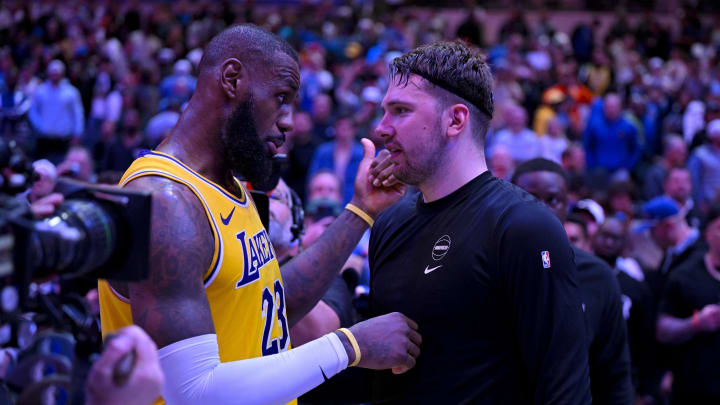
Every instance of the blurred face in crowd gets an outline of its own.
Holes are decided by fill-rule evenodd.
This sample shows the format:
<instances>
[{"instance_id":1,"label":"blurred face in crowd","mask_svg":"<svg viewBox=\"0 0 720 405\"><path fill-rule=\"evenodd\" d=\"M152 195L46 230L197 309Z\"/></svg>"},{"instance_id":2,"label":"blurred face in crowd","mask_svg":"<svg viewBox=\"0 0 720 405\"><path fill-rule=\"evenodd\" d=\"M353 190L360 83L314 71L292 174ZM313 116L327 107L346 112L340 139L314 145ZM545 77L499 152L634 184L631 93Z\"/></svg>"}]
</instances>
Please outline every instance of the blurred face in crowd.
<instances>
[{"instance_id":1,"label":"blurred face in crowd","mask_svg":"<svg viewBox=\"0 0 720 405\"><path fill-rule=\"evenodd\" d=\"M675 245L675 224L679 219L682 220L676 216L662 220L650 229L650 234L653 240L657 245L659 247L664 250L669 248Z\"/></svg>"},{"instance_id":2,"label":"blurred face in crowd","mask_svg":"<svg viewBox=\"0 0 720 405\"><path fill-rule=\"evenodd\" d=\"M48 79L56 86L62 79L64 77L65 69L62 63L56 60L54 60L49 64L47 72L48 74Z\"/></svg>"},{"instance_id":3,"label":"blurred face in crowd","mask_svg":"<svg viewBox=\"0 0 720 405\"><path fill-rule=\"evenodd\" d=\"M291 105L299 87L299 69L293 58L279 51L274 57L274 66L270 69L253 69L254 79L249 87L247 97L238 103L226 121L220 137L225 160L231 169L241 174L252 184L262 184L272 173L272 158L285 140L285 133L293 129L292 109Z\"/></svg>"},{"instance_id":4,"label":"blurred face in crowd","mask_svg":"<svg viewBox=\"0 0 720 405\"><path fill-rule=\"evenodd\" d=\"M507 180L511 178L513 172L515 167L513 158L508 149L503 146L498 146L493 148L493 152L489 160L489 168L491 172L495 177Z\"/></svg>"},{"instance_id":5,"label":"blurred face in crowd","mask_svg":"<svg viewBox=\"0 0 720 405\"><path fill-rule=\"evenodd\" d=\"M685 143L681 138L678 137L673 140L669 142L668 146L665 151L665 157L667 162L670 167L680 167L684 166L687 159L687 147Z\"/></svg>"},{"instance_id":6,"label":"blurred face in crowd","mask_svg":"<svg viewBox=\"0 0 720 405\"><path fill-rule=\"evenodd\" d=\"M633 212L633 201L631 196L628 192L624 191L619 191L610 196L609 201L610 211L616 213L621 212L628 216L632 216Z\"/></svg>"},{"instance_id":7,"label":"blurred face in crowd","mask_svg":"<svg viewBox=\"0 0 720 405\"><path fill-rule=\"evenodd\" d=\"M313 124L312 119L308 113L304 112L298 112L294 114L294 128L291 134L294 138L303 137L311 132L313 128Z\"/></svg>"},{"instance_id":8,"label":"blurred face in crowd","mask_svg":"<svg viewBox=\"0 0 720 405\"><path fill-rule=\"evenodd\" d=\"M525 128L527 121L527 115L525 112L524 108L516 105L512 105L507 107L506 112L506 118L508 127L514 132L518 132Z\"/></svg>"},{"instance_id":9,"label":"blurred face in crowd","mask_svg":"<svg viewBox=\"0 0 720 405\"><path fill-rule=\"evenodd\" d=\"M690 196L692 191L692 186L690 173L687 169L681 168L672 168L668 174L664 184L664 189L665 193L679 203L684 204Z\"/></svg>"},{"instance_id":10,"label":"blurred face in crowd","mask_svg":"<svg viewBox=\"0 0 720 405\"><path fill-rule=\"evenodd\" d=\"M600 257L611 263L615 261L622 253L626 238L625 227L623 223L616 218L610 217L599 228L592 240L592 249L595 254Z\"/></svg>"},{"instance_id":11,"label":"blurred face in crowd","mask_svg":"<svg viewBox=\"0 0 720 405\"><path fill-rule=\"evenodd\" d=\"M516 180L516 185L531 194L548 207L553 213L557 217L563 222L567 215L568 202L567 197L567 186L565 180L560 174L549 171L538 171L521 174Z\"/></svg>"},{"instance_id":12,"label":"blurred face in crowd","mask_svg":"<svg viewBox=\"0 0 720 405\"><path fill-rule=\"evenodd\" d=\"M330 96L326 94L318 94L313 101L312 110L312 115L315 120L320 122L324 122L328 120L332 111L332 100Z\"/></svg>"},{"instance_id":13,"label":"blurred face in crowd","mask_svg":"<svg viewBox=\"0 0 720 405\"><path fill-rule=\"evenodd\" d=\"M405 183L416 186L422 184L438 171L445 154L444 149L447 143L447 138L441 132L440 116L438 112L438 101L428 92L424 90L424 79L416 75L411 75L407 83L403 83L398 79L392 81L383 100L382 106L385 112L381 121L376 129L376 133L385 141L385 146L391 153L391 160L395 165L394 174L396 178Z\"/></svg>"},{"instance_id":14,"label":"blurred face in crowd","mask_svg":"<svg viewBox=\"0 0 720 405\"><path fill-rule=\"evenodd\" d=\"M707 226L705 230L705 239L711 251L716 254L720 253L720 216L710 222Z\"/></svg>"},{"instance_id":15,"label":"blurred face in crowd","mask_svg":"<svg viewBox=\"0 0 720 405\"><path fill-rule=\"evenodd\" d=\"M570 147L562 156L561 161L563 167L567 172L574 173L584 173L586 166L585 152L583 148L575 145Z\"/></svg>"},{"instance_id":16,"label":"blurred face in crowd","mask_svg":"<svg viewBox=\"0 0 720 405\"><path fill-rule=\"evenodd\" d=\"M605 116L608 121L613 122L617 121L620 117L622 110L622 105L621 100L619 96L613 93L606 95L603 101L603 108Z\"/></svg>"},{"instance_id":17,"label":"blurred face in crowd","mask_svg":"<svg viewBox=\"0 0 720 405\"><path fill-rule=\"evenodd\" d=\"M591 250L588 241L588 237L585 229L579 224L575 222L567 221L564 224L564 228L567 234L570 243L584 250L589 251Z\"/></svg>"},{"instance_id":18,"label":"blurred face in crowd","mask_svg":"<svg viewBox=\"0 0 720 405\"><path fill-rule=\"evenodd\" d=\"M351 143L355 138L356 131L354 122L351 118L347 117L338 120L335 124L335 137L336 141L343 143Z\"/></svg>"},{"instance_id":19,"label":"blurred face in crowd","mask_svg":"<svg viewBox=\"0 0 720 405\"><path fill-rule=\"evenodd\" d=\"M336 202L340 204L342 200L340 188L340 182L337 177L333 173L325 172L320 172L313 177L310 181L308 199L309 201L317 199L328 199Z\"/></svg>"}]
</instances>

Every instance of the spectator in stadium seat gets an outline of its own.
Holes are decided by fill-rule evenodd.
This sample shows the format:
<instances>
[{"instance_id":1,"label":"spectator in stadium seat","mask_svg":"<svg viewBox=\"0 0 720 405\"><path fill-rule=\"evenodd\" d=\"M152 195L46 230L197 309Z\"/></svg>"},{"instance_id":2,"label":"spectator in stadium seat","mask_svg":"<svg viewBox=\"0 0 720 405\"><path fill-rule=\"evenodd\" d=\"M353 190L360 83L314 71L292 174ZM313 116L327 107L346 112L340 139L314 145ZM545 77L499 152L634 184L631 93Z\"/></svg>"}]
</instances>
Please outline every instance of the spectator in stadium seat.
<instances>
[{"instance_id":1,"label":"spectator in stadium seat","mask_svg":"<svg viewBox=\"0 0 720 405\"><path fill-rule=\"evenodd\" d=\"M705 218L704 214L695 203L692 197L692 182L690 173L688 169L684 167L675 167L668 170L663 186L664 194L674 200L685 214L687 222L691 227L700 228L704 224Z\"/></svg>"},{"instance_id":2,"label":"spectator in stadium seat","mask_svg":"<svg viewBox=\"0 0 720 405\"><path fill-rule=\"evenodd\" d=\"M353 186L358 166L363 155L363 150L361 145L355 138L356 132L356 128L351 116L348 114L340 117L336 120L334 127L334 140L320 145L315 152L308 171L308 177L312 178L316 172L322 169L331 170L342 182L343 203L348 203L351 199L353 195Z\"/></svg>"},{"instance_id":3,"label":"spectator in stadium seat","mask_svg":"<svg viewBox=\"0 0 720 405\"><path fill-rule=\"evenodd\" d=\"M663 186L669 169L677 167L684 167L687 160L687 146L680 135L674 134L665 135L663 142L664 146L664 152L661 158L648 169L644 177L643 191L642 196L646 201L663 194Z\"/></svg>"},{"instance_id":4,"label":"spectator in stadium seat","mask_svg":"<svg viewBox=\"0 0 720 405\"><path fill-rule=\"evenodd\" d=\"M622 296L622 309L623 317L627 324L627 328L631 363L631 372L635 396L645 401L651 401L658 393L659 374L656 370L657 365L655 359L657 355L655 345L655 304L651 291L645 280L643 269L634 258L626 256L624 251L628 241L628 222L615 216L608 218L600 227L592 241L592 251L599 257L608 263L614 269Z\"/></svg>"},{"instance_id":5,"label":"spectator in stadium seat","mask_svg":"<svg viewBox=\"0 0 720 405\"><path fill-rule=\"evenodd\" d=\"M516 164L518 164L541 155L541 146L538 136L532 130L527 127L527 114L524 108L518 105L512 104L506 107L503 113L507 127L497 132L493 138L491 148L495 148L499 146L505 146L510 152Z\"/></svg>"},{"instance_id":6,"label":"spectator in stadium seat","mask_svg":"<svg viewBox=\"0 0 720 405\"><path fill-rule=\"evenodd\" d=\"M41 158L46 158L55 164L59 163L67 152L72 141L77 142L82 134L84 127L84 111L78 90L64 78L65 72L65 65L59 60L54 60L47 66L48 80L39 86L34 94L29 112L29 119L37 134L36 157Z\"/></svg>"},{"instance_id":7,"label":"spectator in stadium seat","mask_svg":"<svg viewBox=\"0 0 720 405\"><path fill-rule=\"evenodd\" d=\"M575 261L578 272L578 282L583 300L583 307L588 324L590 378L593 403L600 404L627 404L631 402L632 392L630 373L630 362L626 328L622 312L622 301L618 284L610 267L593 254L573 246ZM511 182L534 196L551 210L560 221L564 222L568 213L567 196L567 175L559 164L542 158L536 158L528 161L517 167Z\"/></svg>"},{"instance_id":8,"label":"spectator in stadium seat","mask_svg":"<svg viewBox=\"0 0 720 405\"><path fill-rule=\"evenodd\" d=\"M657 271L648 274L648 281L655 297L659 299L664 289L667 278L673 271L686 263L704 249L704 243L697 228L690 227L687 222L677 203L669 197L661 196L651 200L644 205L642 210L647 222L646 226L650 226L650 233L653 240L665 253Z\"/></svg>"},{"instance_id":9,"label":"spectator in stadium seat","mask_svg":"<svg viewBox=\"0 0 720 405\"><path fill-rule=\"evenodd\" d=\"M716 202L720 188L720 118L710 122L707 126L707 134L708 142L693 151L688 161L688 167L693 177L694 195L694 200L703 207L709 206Z\"/></svg>"},{"instance_id":10,"label":"spectator in stadium seat","mask_svg":"<svg viewBox=\"0 0 720 405\"><path fill-rule=\"evenodd\" d=\"M587 165L590 170L598 168L604 170L608 175L619 169L633 170L640 156L641 150L638 141L638 135L635 127L622 116L622 101L616 93L609 93L594 107L583 135L583 142L587 156Z\"/></svg>"},{"instance_id":11,"label":"spectator in stadium seat","mask_svg":"<svg viewBox=\"0 0 720 405\"><path fill-rule=\"evenodd\" d=\"M695 404L699 405L720 403L720 370L717 366L720 361L720 306L717 301L720 295L720 211L714 206L710 211L708 224L704 231L704 238L709 248L705 249L677 268L670 276L664 291L659 309L660 314L657 323L657 338L660 342L670 345L670 368L673 374L672 397L671 404Z\"/></svg>"}]
</instances>

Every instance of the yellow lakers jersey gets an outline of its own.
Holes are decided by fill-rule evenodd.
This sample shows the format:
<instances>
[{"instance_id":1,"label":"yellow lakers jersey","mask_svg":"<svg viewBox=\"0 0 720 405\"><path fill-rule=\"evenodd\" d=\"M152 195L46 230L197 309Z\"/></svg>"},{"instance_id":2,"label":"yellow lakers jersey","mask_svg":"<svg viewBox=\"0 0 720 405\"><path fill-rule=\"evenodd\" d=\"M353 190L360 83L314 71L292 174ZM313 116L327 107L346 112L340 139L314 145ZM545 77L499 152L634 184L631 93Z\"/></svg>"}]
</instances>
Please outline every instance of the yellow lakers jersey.
<instances>
[{"instance_id":1,"label":"yellow lakers jersey","mask_svg":"<svg viewBox=\"0 0 720 405\"><path fill-rule=\"evenodd\" d=\"M220 360L226 362L274 354L290 348L289 326L286 315L284 289L276 255L250 196L241 184L242 196L236 196L196 172L174 157L160 152L152 151L146 153L134 161L121 180L120 187L141 176L159 176L167 178L187 186L202 203L214 236L214 253L212 262L204 277L204 283L218 340ZM103 339L107 334L133 323L129 302L113 289L105 280L99 283L100 314Z\"/></svg>"}]
</instances>

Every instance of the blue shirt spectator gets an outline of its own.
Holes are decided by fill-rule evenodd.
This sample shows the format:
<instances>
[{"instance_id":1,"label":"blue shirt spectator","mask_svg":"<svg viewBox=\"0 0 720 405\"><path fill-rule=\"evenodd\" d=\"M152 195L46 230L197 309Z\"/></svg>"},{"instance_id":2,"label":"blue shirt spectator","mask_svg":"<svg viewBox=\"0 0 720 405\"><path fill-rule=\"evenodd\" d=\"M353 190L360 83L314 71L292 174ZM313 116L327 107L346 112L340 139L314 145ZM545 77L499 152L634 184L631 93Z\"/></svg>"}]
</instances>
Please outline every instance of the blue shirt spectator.
<instances>
[{"instance_id":1,"label":"blue shirt spectator","mask_svg":"<svg viewBox=\"0 0 720 405\"><path fill-rule=\"evenodd\" d=\"M641 154L641 150L638 140L638 134L636 129L628 120L621 116L622 108L621 100L617 94L610 93L601 101L594 106L586 128L583 134L583 143L585 147L587 158L587 165L589 169L602 168L609 172L613 172L619 169L626 169L631 170L636 164Z\"/></svg>"},{"instance_id":2,"label":"blue shirt spectator","mask_svg":"<svg viewBox=\"0 0 720 405\"><path fill-rule=\"evenodd\" d=\"M362 145L355 138L355 125L350 117L344 117L337 120L334 127L335 131L335 140L321 144L316 150L308 170L307 179L312 179L315 173L322 168L333 172L342 181L342 186L343 204L349 203L352 198L354 191L355 176L364 152Z\"/></svg>"},{"instance_id":3,"label":"blue shirt spectator","mask_svg":"<svg viewBox=\"0 0 720 405\"><path fill-rule=\"evenodd\" d=\"M29 120L41 137L67 139L80 137L84 129L84 111L79 91L64 78L64 65L59 60L53 60L48 67L49 79L39 86L33 97L29 113Z\"/></svg>"},{"instance_id":4,"label":"blue shirt spectator","mask_svg":"<svg viewBox=\"0 0 720 405\"><path fill-rule=\"evenodd\" d=\"M720 190L720 118L710 122L707 127L707 135L709 143L696 148L688 161L688 166L693 182L694 200L702 204L712 204L717 201L718 193Z\"/></svg>"}]
</instances>

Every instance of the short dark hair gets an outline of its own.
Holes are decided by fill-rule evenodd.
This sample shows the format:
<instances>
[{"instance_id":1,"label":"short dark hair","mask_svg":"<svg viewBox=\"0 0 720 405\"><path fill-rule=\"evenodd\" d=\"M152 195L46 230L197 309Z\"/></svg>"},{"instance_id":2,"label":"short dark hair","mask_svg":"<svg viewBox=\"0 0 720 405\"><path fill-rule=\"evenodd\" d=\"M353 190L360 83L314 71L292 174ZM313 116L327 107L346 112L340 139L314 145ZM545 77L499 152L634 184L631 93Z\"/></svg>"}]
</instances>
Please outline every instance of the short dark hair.
<instances>
[{"instance_id":1,"label":"short dark hair","mask_svg":"<svg viewBox=\"0 0 720 405\"><path fill-rule=\"evenodd\" d=\"M587 222L588 221L585 221L583 217L576 213L572 212L570 213L569 213L565 220L566 223L572 223L576 224L580 227L583 232L583 233L586 238L588 237Z\"/></svg>"},{"instance_id":2,"label":"short dark hair","mask_svg":"<svg viewBox=\"0 0 720 405\"><path fill-rule=\"evenodd\" d=\"M471 125L477 140L483 141L486 132L494 111L492 87L493 83L492 74L484 56L475 48L468 47L463 42L437 42L419 47L393 60L390 65L391 79L398 80L399 84L407 85L411 74L415 74L425 79L429 85L427 89L434 92L435 96L443 108L453 104L465 104L470 111Z\"/></svg>"},{"instance_id":3,"label":"short dark hair","mask_svg":"<svg viewBox=\"0 0 720 405\"><path fill-rule=\"evenodd\" d=\"M534 158L519 165L514 172L511 181L515 185L520 176L527 173L546 171L555 173L561 176L567 186L569 183L568 173L558 164L545 158Z\"/></svg>"},{"instance_id":4,"label":"short dark hair","mask_svg":"<svg viewBox=\"0 0 720 405\"><path fill-rule=\"evenodd\" d=\"M258 55L258 63L263 63L271 59L276 52L282 52L298 61L298 54L287 42L275 34L261 27L251 24L238 24L225 29L212 38L204 50L199 69L201 73L206 69L220 64L229 57L234 57L247 60L246 55Z\"/></svg>"}]
</instances>

